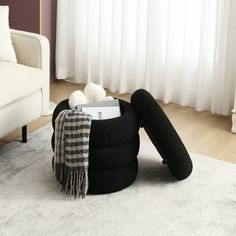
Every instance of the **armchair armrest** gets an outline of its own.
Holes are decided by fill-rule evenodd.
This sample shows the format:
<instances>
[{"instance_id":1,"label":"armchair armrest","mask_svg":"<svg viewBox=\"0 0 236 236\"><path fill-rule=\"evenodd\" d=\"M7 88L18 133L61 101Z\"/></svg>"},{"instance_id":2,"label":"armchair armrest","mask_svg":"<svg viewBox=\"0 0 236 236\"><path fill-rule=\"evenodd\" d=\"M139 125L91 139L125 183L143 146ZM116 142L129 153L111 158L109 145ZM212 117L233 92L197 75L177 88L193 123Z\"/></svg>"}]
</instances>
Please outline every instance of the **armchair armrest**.
<instances>
[{"instance_id":1,"label":"armchair armrest","mask_svg":"<svg viewBox=\"0 0 236 236\"><path fill-rule=\"evenodd\" d=\"M49 89L50 67L50 55L49 42L47 38L41 35L33 33L11 29L11 37L12 41L16 54L17 62L24 65L37 68L42 70L43 75L43 79L42 94L43 100L42 115L46 114L48 110L49 106Z\"/></svg>"},{"instance_id":2,"label":"armchair armrest","mask_svg":"<svg viewBox=\"0 0 236 236\"><path fill-rule=\"evenodd\" d=\"M47 38L41 35L33 33L11 29L11 36L13 45L15 50L18 63L32 67L38 68L40 69L49 76L49 64L50 56L49 43Z\"/></svg>"}]
</instances>

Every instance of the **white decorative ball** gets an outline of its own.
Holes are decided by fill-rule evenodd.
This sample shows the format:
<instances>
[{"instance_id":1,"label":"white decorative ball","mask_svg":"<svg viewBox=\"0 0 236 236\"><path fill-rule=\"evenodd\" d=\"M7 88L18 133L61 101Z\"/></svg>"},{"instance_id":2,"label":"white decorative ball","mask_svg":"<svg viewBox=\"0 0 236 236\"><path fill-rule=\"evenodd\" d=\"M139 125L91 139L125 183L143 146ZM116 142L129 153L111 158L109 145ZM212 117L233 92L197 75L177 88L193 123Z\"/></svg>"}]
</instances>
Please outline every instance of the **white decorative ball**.
<instances>
[{"instance_id":1,"label":"white decorative ball","mask_svg":"<svg viewBox=\"0 0 236 236\"><path fill-rule=\"evenodd\" d=\"M87 84L84 90L84 93L87 98L88 101L91 102L96 102L103 101L106 96L106 92L102 86L94 83L90 83L88 84Z\"/></svg>"},{"instance_id":2,"label":"white decorative ball","mask_svg":"<svg viewBox=\"0 0 236 236\"><path fill-rule=\"evenodd\" d=\"M75 91L70 95L69 100L69 104L70 108L76 108L77 105L85 104L89 102L88 101L86 97L82 91L78 90L76 91Z\"/></svg>"}]
</instances>

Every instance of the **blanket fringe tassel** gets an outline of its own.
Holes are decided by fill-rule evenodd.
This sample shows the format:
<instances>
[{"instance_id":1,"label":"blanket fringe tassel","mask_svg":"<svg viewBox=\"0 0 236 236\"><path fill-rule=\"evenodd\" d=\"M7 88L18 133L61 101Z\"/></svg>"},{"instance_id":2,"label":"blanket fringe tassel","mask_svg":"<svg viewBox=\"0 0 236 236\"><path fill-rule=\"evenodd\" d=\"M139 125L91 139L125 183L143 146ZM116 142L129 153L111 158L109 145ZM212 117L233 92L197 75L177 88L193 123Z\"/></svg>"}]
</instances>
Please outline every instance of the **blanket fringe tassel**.
<instances>
[{"instance_id":1,"label":"blanket fringe tassel","mask_svg":"<svg viewBox=\"0 0 236 236\"><path fill-rule=\"evenodd\" d=\"M62 188L61 191L69 195L74 196L75 199L80 198L85 198L86 195L88 190L88 173L87 169L83 168L78 169L73 171L67 169L65 165L61 164L57 164L54 168L55 175L57 180L62 184Z\"/></svg>"}]
</instances>

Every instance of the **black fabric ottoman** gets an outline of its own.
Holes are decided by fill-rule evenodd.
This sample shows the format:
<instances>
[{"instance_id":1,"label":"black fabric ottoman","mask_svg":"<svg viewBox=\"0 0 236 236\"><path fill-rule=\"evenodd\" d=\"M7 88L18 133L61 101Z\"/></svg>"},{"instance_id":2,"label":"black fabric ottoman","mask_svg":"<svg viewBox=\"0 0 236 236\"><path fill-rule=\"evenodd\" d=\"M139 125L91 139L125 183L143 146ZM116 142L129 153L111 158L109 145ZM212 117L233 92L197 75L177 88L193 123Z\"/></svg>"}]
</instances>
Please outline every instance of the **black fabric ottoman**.
<instances>
[{"instance_id":1,"label":"black fabric ottoman","mask_svg":"<svg viewBox=\"0 0 236 236\"><path fill-rule=\"evenodd\" d=\"M91 125L89 147L89 172L88 170L89 186L88 193L93 194L102 194L115 192L124 189L134 182L137 175L138 167L137 157L139 150L139 121L135 112L130 104L122 100L119 100L122 115L118 118L103 120L93 120ZM68 99L59 103L55 109L53 115L52 120L53 130L55 127L55 120L59 113L63 110L69 109ZM54 151L54 132L53 134L51 143ZM53 158L52 162L54 162Z\"/></svg>"}]
</instances>

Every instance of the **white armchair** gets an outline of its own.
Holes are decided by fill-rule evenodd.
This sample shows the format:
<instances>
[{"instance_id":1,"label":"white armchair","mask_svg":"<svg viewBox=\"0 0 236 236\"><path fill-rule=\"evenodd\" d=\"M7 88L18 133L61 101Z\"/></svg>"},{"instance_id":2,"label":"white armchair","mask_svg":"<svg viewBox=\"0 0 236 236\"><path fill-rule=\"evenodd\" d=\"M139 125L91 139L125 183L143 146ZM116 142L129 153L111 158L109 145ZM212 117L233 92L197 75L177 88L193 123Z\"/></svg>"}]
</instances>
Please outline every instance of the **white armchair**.
<instances>
[{"instance_id":1,"label":"white armchair","mask_svg":"<svg viewBox=\"0 0 236 236\"><path fill-rule=\"evenodd\" d=\"M23 141L26 142L26 125L32 121L40 117L48 111L49 103L49 79L50 75L49 66L50 55L49 48L49 41L42 35L15 30L11 30L11 34L13 45L15 50L18 63L4 62L0 62L0 138L17 128L23 127Z\"/></svg>"}]
</instances>

